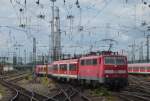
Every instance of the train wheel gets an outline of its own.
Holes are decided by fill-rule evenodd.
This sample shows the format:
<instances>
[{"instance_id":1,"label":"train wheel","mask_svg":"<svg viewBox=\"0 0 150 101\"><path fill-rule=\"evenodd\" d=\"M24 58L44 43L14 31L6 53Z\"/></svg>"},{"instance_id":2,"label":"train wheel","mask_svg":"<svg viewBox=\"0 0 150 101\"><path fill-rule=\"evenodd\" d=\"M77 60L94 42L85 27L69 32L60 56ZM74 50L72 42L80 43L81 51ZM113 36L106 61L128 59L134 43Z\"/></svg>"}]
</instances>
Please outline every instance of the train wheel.
<instances>
[{"instance_id":1,"label":"train wheel","mask_svg":"<svg viewBox=\"0 0 150 101\"><path fill-rule=\"evenodd\" d=\"M81 85L85 85L85 80L81 80Z\"/></svg>"},{"instance_id":2,"label":"train wheel","mask_svg":"<svg viewBox=\"0 0 150 101\"><path fill-rule=\"evenodd\" d=\"M95 81L91 81L91 84L93 88L96 88L97 86L97 82Z\"/></svg>"}]
</instances>

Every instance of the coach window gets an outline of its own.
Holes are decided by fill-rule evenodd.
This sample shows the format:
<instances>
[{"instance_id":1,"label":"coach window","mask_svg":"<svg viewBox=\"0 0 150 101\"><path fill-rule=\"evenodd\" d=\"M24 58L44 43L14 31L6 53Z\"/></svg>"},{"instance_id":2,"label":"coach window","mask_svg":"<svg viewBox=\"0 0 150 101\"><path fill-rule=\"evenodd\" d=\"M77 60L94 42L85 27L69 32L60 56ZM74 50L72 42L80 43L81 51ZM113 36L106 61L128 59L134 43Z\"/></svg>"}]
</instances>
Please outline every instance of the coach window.
<instances>
[{"instance_id":1,"label":"coach window","mask_svg":"<svg viewBox=\"0 0 150 101\"><path fill-rule=\"evenodd\" d=\"M53 70L58 70L58 65L54 65L53 68Z\"/></svg>"},{"instance_id":2,"label":"coach window","mask_svg":"<svg viewBox=\"0 0 150 101\"><path fill-rule=\"evenodd\" d=\"M86 65L91 65L92 63L93 62L89 59L86 60Z\"/></svg>"},{"instance_id":3,"label":"coach window","mask_svg":"<svg viewBox=\"0 0 150 101\"><path fill-rule=\"evenodd\" d=\"M132 67L128 67L128 70L132 70Z\"/></svg>"},{"instance_id":4,"label":"coach window","mask_svg":"<svg viewBox=\"0 0 150 101\"><path fill-rule=\"evenodd\" d=\"M149 69L150 71L150 67L146 67L148 71Z\"/></svg>"},{"instance_id":5,"label":"coach window","mask_svg":"<svg viewBox=\"0 0 150 101\"><path fill-rule=\"evenodd\" d=\"M140 67L140 70L145 70L145 68L144 67Z\"/></svg>"},{"instance_id":6,"label":"coach window","mask_svg":"<svg viewBox=\"0 0 150 101\"><path fill-rule=\"evenodd\" d=\"M67 70L67 64L61 64L60 66L60 70Z\"/></svg>"},{"instance_id":7,"label":"coach window","mask_svg":"<svg viewBox=\"0 0 150 101\"><path fill-rule=\"evenodd\" d=\"M42 70L43 71L46 69L43 67Z\"/></svg>"},{"instance_id":8,"label":"coach window","mask_svg":"<svg viewBox=\"0 0 150 101\"><path fill-rule=\"evenodd\" d=\"M69 67L71 71L73 71L77 70L76 64L69 64Z\"/></svg>"},{"instance_id":9,"label":"coach window","mask_svg":"<svg viewBox=\"0 0 150 101\"><path fill-rule=\"evenodd\" d=\"M52 70L52 67L50 66L47 67L49 68L47 69Z\"/></svg>"}]
</instances>

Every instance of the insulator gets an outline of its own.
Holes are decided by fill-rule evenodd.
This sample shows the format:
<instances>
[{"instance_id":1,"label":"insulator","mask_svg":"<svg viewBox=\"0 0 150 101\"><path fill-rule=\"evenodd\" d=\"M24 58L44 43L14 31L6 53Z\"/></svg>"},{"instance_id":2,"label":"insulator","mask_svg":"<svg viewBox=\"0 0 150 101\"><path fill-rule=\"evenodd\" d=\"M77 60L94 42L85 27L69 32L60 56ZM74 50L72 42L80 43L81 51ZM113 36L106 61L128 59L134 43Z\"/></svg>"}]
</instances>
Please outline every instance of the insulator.
<instances>
[{"instance_id":1,"label":"insulator","mask_svg":"<svg viewBox=\"0 0 150 101\"><path fill-rule=\"evenodd\" d=\"M45 19L45 15L40 14L40 15L37 16L38 18Z\"/></svg>"},{"instance_id":2,"label":"insulator","mask_svg":"<svg viewBox=\"0 0 150 101\"><path fill-rule=\"evenodd\" d=\"M27 2L26 1L26 0L25 1L25 6Z\"/></svg>"},{"instance_id":3,"label":"insulator","mask_svg":"<svg viewBox=\"0 0 150 101\"><path fill-rule=\"evenodd\" d=\"M76 5L79 5L79 1L77 0L76 3Z\"/></svg>"},{"instance_id":4,"label":"insulator","mask_svg":"<svg viewBox=\"0 0 150 101\"><path fill-rule=\"evenodd\" d=\"M21 12L24 10L21 8L18 10Z\"/></svg>"},{"instance_id":5,"label":"insulator","mask_svg":"<svg viewBox=\"0 0 150 101\"><path fill-rule=\"evenodd\" d=\"M66 0L64 0L64 5L66 2Z\"/></svg>"},{"instance_id":6,"label":"insulator","mask_svg":"<svg viewBox=\"0 0 150 101\"><path fill-rule=\"evenodd\" d=\"M25 24L20 24L19 27L25 28Z\"/></svg>"},{"instance_id":7,"label":"insulator","mask_svg":"<svg viewBox=\"0 0 150 101\"><path fill-rule=\"evenodd\" d=\"M148 2L144 2L145 6L147 3Z\"/></svg>"},{"instance_id":8,"label":"insulator","mask_svg":"<svg viewBox=\"0 0 150 101\"><path fill-rule=\"evenodd\" d=\"M36 3L38 6L40 2L38 1L40 0L36 1Z\"/></svg>"}]
</instances>

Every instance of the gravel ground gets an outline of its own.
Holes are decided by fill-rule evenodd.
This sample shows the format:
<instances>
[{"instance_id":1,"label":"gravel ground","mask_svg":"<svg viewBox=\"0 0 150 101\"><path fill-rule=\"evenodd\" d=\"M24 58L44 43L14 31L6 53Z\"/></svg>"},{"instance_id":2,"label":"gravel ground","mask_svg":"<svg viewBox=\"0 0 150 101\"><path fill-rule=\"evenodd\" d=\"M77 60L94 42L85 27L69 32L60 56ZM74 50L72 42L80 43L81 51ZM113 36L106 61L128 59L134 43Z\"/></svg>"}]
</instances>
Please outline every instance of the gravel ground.
<instances>
[{"instance_id":1,"label":"gravel ground","mask_svg":"<svg viewBox=\"0 0 150 101\"><path fill-rule=\"evenodd\" d=\"M22 80L16 83L19 85L27 89L27 90L36 92L42 95L49 96L51 96L57 92L57 88L56 88L54 83L50 81L52 80L48 79L50 80L48 82L50 83L46 84L42 83L41 79L43 78L39 79L41 80L38 80L38 82L34 82L34 83L24 79L25 80Z\"/></svg>"},{"instance_id":2,"label":"gravel ground","mask_svg":"<svg viewBox=\"0 0 150 101\"><path fill-rule=\"evenodd\" d=\"M0 101L10 101L8 100L12 97L13 93L12 95L13 92L12 92L7 88L1 85L0 86Z\"/></svg>"},{"instance_id":3,"label":"gravel ground","mask_svg":"<svg viewBox=\"0 0 150 101\"><path fill-rule=\"evenodd\" d=\"M91 90L89 89L85 90L84 90L83 94L84 94L89 97L92 101L121 101L121 99L119 99L119 98L114 96L112 92L111 93L110 95L106 96L99 96L93 95L91 94Z\"/></svg>"},{"instance_id":4,"label":"gravel ground","mask_svg":"<svg viewBox=\"0 0 150 101\"><path fill-rule=\"evenodd\" d=\"M36 83L35 81L34 83L28 80L25 80L25 79L18 82L17 83L21 86L31 91L37 92L38 93L42 95L49 96L49 97L55 95L57 93L58 89L56 87L54 82L50 79L48 80L47 84L44 84L43 81L44 78L40 78L36 79ZM87 90L84 90L83 94L87 96L93 101L121 101L120 99L114 96L112 95L114 94L112 94L108 96L95 96L91 94L91 90L89 89L85 89Z\"/></svg>"}]
</instances>

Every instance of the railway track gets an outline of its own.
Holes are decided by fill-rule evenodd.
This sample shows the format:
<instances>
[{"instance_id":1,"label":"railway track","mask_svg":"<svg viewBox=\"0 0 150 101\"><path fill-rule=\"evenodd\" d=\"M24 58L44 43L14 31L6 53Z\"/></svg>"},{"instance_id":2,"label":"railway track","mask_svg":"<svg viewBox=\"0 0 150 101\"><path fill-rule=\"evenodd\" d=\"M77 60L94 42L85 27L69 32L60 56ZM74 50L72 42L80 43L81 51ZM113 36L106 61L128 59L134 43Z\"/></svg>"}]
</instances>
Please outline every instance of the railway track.
<instances>
[{"instance_id":1,"label":"railway track","mask_svg":"<svg viewBox=\"0 0 150 101\"><path fill-rule=\"evenodd\" d=\"M12 74L6 75L0 75L0 78L3 79L7 79L17 77L21 75L28 74L25 72L23 73Z\"/></svg>"},{"instance_id":2,"label":"railway track","mask_svg":"<svg viewBox=\"0 0 150 101\"><path fill-rule=\"evenodd\" d=\"M19 86L16 84L14 83L25 78L26 75L22 74L15 74L18 75L22 75L18 77L12 76L14 77L9 80L2 78L0 79L0 83L4 86L8 88L13 92L13 97L9 100L12 101L43 101L48 98L48 97L38 94L34 92L29 91L24 88Z\"/></svg>"},{"instance_id":3,"label":"railway track","mask_svg":"<svg viewBox=\"0 0 150 101\"><path fill-rule=\"evenodd\" d=\"M5 79L6 80L10 82L13 82L14 83L23 79L27 77L29 74L20 74L20 75L13 77Z\"/></svg>"},{"instance_id":4,"label":"railway track","mask_svg":"<svg viewBox=\"0 0 150 101\"><path fill-rule=\"evenodd\" d=\"M84 95L78 90L74 87L70 85L66 84L57 84L57 86L59 89L59 91L53 96L52 96L45 100L46 101L91 101L88 97Z\"/></svg>"},{"instance_id":5,"label":"railway track","mask_svg":"<svg viewBox=\"0 0 150 101\"><path fill-rule=\"evenodd\" d=\"M28 100L32 98L31 97L24 93L20 91L15 87L13 87L15 86L6 81L2 80L1 79L0 83L11 90L13 93L13 97L9 100L12 101L30 101ZM37 101L35 100L34 100L32 101ZM21 99L23 100L20 100Z\"/></svg>"},{"instance_id":6,"label":"railway track","mask_svg":"<svg viewBox=\"0 0 150 101\"><path fill-rule=\"evenodd\" d=\"M116 94L116 95L122 99L122 100L127 101L150 101L150 83L147 83L149 82L143 80L143 79L138 78L134 76L129 76L130 85L125 89L122 91Z\"/></svg>"}]
</instances>

